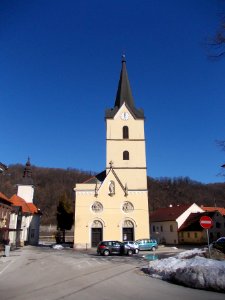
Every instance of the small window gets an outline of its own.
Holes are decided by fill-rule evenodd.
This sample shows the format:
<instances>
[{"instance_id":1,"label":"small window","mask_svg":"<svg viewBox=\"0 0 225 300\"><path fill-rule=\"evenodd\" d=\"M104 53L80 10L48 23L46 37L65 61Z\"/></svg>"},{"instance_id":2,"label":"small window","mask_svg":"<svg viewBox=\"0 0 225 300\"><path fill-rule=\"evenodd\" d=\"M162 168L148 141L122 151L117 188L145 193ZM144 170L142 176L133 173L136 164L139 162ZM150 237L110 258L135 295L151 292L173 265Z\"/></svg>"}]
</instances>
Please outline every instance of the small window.
<instances>
[{"instance_id":1,"label":"small window","mask_svg":"<svg viewBox=\"0 0 225 300\"><path fill-rule=\"evenodd\" d=\"M170 232L173 232L173 225L170 225Z\"/></svg>"},{"instance_id":2,"label":"small window","mask_svg":"<svg viewBox=\"0 0 225 300\"><path fill-rule=\"evenodd\" d=\"M188 238L190 238L190 232L188 232L187 235Z\"/></svg>"},{"instance_id":3,"label":"small window","mask_svg":"<svg viewBox=\"0 0 225 300\"><path fill-rule=\"evenodd\" d=\"M198 238L198 233L196 231L194 234L195 238Z\"/></svg>"},{"instance_id":4,"label":"small window","mask_svg":"<svg viewBox=\"0 0 225 300\"><path fill-rule=\"evenodd\" d=\"M123 160L129 160L129 152L128 151L124 151L123 154Z\"/></svg>"},{"instance_id":5,"label":"small window","mask_svg":"<svg viewBox=\"0 0 225 300\"><path fill-rule=\"evenodd\" d=\"M163 226L161 226L161 232L163 232Z\"/></svg>"},{"instance_id":6,"label":"small window","mask_svg":"<svg viewBox=\"0 0 225 300\"><path fill-rule=\"evenodd\" d=\"M123 129L123 139L128 139L129 137L129 130L128 126L124 126Z\"/></svg>"},{"instance_id":7,"label":"small window","mask_svg":"<svg viewBox=\"0 0 225 300\"><path fill-rule=\"evenodd\" d=\"M155 232L155 225L153 225L153 232Z\"/></svg>"}]
</instances>

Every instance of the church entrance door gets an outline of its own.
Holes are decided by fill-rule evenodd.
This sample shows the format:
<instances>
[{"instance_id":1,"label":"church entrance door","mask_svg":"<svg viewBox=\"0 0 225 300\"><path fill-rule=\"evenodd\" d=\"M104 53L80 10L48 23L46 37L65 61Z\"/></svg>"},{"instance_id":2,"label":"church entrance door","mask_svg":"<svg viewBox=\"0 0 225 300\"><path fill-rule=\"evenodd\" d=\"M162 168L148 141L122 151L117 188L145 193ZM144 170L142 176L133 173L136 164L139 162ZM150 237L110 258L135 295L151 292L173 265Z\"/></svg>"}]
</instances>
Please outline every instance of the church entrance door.
<instances>
[{"instance_id":1,"label":"church entrance door","mask_svg":"<svg viewBox=\"0 0 225 300\"><path fill-rule=\"evenodd\" d=\"M96 247L100 241L102 241L103 234L102 223L99 221L97 220L93 222L91 230L91 247Z\"/></svg>"},{"instance_id":2,"label":"church entrance door","mask_svg":"<svg viewBox=\"0 0 225 300\"><path fill-rule=\"evenodd\" d=\"M123 241L133 241L134 239L134 227L133 222L132 222L129 220L125 220L124 224L123 225L123 233L122 231L123 237L122 235Z\"/></svg>"}]
</instances>

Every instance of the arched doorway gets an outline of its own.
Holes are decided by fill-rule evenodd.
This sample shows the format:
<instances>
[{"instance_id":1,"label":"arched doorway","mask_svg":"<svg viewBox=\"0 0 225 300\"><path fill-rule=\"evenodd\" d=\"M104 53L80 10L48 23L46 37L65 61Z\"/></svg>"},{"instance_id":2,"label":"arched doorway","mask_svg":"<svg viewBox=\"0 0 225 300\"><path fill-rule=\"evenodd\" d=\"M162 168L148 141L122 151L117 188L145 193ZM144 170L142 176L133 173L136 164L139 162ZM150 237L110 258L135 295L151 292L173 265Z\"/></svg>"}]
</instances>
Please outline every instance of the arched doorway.
<instances>
[{"instance_id":1,"label":"arched doorway","mask_svg":"<svg viewBox=\"0 0 225 300\"><path fill-rule=\"evenodd\" d=\"M129 220L125 220L123 224L123 228L122 237L123 241L133 241L134 239L134 226L133 222Z\"/></svg>"},{"instance_id":2,"label":"arched doorway","mask_svg":"<svg viewBox=\"0 0 225 300\"><path fill-rule=\"evenodd\" d=\"M91 229L91 247L96 247L101 240L102 242L103 232L103 228L102 223L98 220L94 220L96 221L93 221Z\"/></svg>"}]
</instances>

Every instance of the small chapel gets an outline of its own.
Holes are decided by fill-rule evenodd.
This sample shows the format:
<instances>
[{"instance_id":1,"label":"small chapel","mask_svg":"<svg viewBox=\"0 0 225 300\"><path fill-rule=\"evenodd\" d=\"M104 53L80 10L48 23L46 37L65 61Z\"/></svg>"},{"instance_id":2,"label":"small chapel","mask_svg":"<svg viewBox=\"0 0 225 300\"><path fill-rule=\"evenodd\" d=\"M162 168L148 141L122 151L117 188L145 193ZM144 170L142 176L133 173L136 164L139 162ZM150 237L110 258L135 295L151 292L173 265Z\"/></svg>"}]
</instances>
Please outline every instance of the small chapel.
<instances>
[{"instance_id":1,"label":"small chapel","mask_svg":"<svg viewBox=\"0 0 225 300\"><path fill-rule=\"evenodd\" d=\"M114 106L105 112L106 132L106 167L104 171L91 178L83 183L76 184L74 189L75 193L75 213L74 236L74 248L87 248L95 247L101 240L116 240L120 241L133 240L150 237L149 223L148 192L147 185L146 148L144 126L145 117L142 109L136 108L129 81L127 72L125 55L122 58L122 66Z\"/></svg>"}]
</instances>

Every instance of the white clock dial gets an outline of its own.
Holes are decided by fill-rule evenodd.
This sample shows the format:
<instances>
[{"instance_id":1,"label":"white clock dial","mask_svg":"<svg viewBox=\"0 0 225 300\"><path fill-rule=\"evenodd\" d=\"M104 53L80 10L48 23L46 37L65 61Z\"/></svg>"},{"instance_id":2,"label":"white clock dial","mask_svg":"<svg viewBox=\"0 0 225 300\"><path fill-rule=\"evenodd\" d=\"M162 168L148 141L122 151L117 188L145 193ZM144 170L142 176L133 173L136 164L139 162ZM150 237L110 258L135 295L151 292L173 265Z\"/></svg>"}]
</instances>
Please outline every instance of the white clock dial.
<instances>
[{"instance_id":1,"label":"white clock dial","mask_svg":"<svg viewBox=\"0 0 225 300\"><path fill-rule=\"evenodd\" d=\"M124 120L128 120L129 119L129 115L128 112L123 112L121 115L121 119Z\"/></svg>"}]
</instances>

